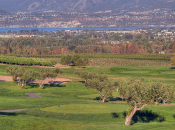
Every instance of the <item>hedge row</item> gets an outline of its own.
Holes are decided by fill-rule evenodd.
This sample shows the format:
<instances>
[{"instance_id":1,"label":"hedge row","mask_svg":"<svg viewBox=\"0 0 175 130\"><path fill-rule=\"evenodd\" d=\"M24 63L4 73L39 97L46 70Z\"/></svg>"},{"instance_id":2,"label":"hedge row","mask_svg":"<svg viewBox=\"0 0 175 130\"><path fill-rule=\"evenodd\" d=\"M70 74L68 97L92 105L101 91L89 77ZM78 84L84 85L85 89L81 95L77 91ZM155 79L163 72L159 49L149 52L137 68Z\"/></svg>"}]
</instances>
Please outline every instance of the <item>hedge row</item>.
<instances>
[{"instance_id":1,"label":"hedge row","mask_svg":"<svg viewBox=\"0 0 175 130\"><path fill-rule=\"evenodd\" d=\"M58 60L54 59L55 60L51 59L35 58L18 57L17 56L16 56L0 55L0 63L9 64L23 65L27 65L29 66L33 65L48 66L52 66L58 62L56 61Z\"/></svg>"}]
</instances>

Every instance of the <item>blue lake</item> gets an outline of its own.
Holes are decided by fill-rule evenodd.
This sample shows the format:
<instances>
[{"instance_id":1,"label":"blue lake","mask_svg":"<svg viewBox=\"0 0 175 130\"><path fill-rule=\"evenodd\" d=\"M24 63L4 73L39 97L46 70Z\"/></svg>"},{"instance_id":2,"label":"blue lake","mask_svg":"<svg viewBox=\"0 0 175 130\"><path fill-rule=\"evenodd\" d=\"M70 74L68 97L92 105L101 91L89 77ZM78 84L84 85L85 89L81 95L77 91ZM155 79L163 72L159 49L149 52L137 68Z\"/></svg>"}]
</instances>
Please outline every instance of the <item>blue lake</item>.
<instances>
[{"instance_id":1,"label":"blue lake","mask_svg":"<svg viewBox=\"0 0 175 130\"><path fill-rule=\"evenodd\" d=\"M102 30L117 30L121 29L128 30L136 30L140 28L165 28L163 27L84 27L82 28L79 27L75 28L0 28L0 32L6 32L10 30L13 31L17 31L17 32L21 30L27 30L38 29L40 31L54 31L69 30L80 30L87 29ZM169 28L168 26L167 28Z\"/></svg>"}]
</instances>

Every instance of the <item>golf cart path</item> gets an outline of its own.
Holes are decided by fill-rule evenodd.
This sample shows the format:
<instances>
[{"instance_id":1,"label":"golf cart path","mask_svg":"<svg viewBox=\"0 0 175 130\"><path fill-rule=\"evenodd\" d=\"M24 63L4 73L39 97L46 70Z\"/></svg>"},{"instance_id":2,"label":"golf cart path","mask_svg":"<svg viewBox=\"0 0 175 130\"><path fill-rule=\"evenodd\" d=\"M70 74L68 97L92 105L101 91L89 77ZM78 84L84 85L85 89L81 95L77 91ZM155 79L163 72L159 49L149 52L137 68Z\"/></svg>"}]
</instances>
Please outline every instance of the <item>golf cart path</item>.
<instances>
[{"instance_id":1,"label":"golf cart path","mask_svg":"<svg viewBox=\"0 0 175 130\"><path fill-rule=\"evenodd\" d=\"M0 112L14 112L26 110L28 109L14 109L12 110L0 110Z\"/></svg>"},{"instance_id":2,"label":"golf cart path","mask_svg":"<svg viewBox=\"0 0 175 130\"><path fill-rule=\"evenodd\" d=\"M23 109L18 109L4 110L0 110L0 112L15 112L20 111L27 110L27 108ZM41 97L39 96L34 93L24 93L30 97Z\"/></svg>"},{"instance_id":3,"label":"golf cart path","mask_svg":"<svg viewBox=\"0 0 175 130\"><path fill-rule=\"evenodd\" d=\"M4 110L0 110L0 112L15 112L20 111L27 110L27 108L23 109L18 109ZM30 97L41 97L39 96L34 93L24 93Z\"/></svg>"}]
</instances>

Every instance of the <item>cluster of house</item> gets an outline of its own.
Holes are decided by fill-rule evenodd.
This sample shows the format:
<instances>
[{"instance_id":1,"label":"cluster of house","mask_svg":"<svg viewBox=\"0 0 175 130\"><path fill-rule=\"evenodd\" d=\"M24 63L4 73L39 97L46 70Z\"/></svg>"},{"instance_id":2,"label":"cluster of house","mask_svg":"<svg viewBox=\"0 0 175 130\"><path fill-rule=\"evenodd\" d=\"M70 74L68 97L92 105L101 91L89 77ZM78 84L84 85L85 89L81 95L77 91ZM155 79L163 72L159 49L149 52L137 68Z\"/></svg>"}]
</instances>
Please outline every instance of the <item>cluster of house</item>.
<instances>
[{"instance_id":1,"label":"cluster of house","mask_svg":"<svg viewBox=\"0 0 175 130\"><path fill-rule=\"evenodd\" d=\"M157 35L158 37L163 36L175 36L175 32L171 31L167 30L169 29L165 29L157 33Z\"/></svg>"},{"instance_id":2,"label":"cluster of house","mask_svg":"<svg viewBox=\"0 0 175 130\"><path fill-rule=\"evenodd\" d=\"M8 34L3 34L5 35L0 34L0 38L9 38L22 37L35 37L37 35L22 35Z\"/></svg>"}]
</instances>

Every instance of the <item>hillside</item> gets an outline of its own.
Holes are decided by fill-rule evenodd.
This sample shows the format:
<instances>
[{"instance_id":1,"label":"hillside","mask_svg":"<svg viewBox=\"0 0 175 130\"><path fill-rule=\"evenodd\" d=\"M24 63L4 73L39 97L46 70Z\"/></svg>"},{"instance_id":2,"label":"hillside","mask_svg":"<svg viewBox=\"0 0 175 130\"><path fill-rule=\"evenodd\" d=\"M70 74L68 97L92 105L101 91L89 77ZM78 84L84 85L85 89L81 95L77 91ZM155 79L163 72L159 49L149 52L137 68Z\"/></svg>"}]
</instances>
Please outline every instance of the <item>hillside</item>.
<instances>
[{"instance_id":1,"label":"hillside","mask_svg":"<svg viewBox=\"0 0 175 130\"><path fill-rule=\"evenodd\" d=\"M161 8L168 8L174 10L175 3L174 0L24 0L0 0L0 9L5 10L9 12L19 12L17 11L24 12L38 12L49 11L68 12L80 12L91 13L100 11L104 11L111 10L115 12L115 11L120 10L145 10Z\"/></svg>"},{"instance_id":2,"label":"hillside","mask_svg":"<svg viewBox=\"0 0 175 130\"><path fill-rule=\"evenodd\" d=\"M0 9L0 15L6 14L10 14L8 12Z\"/></svg>"}]
</instances>

